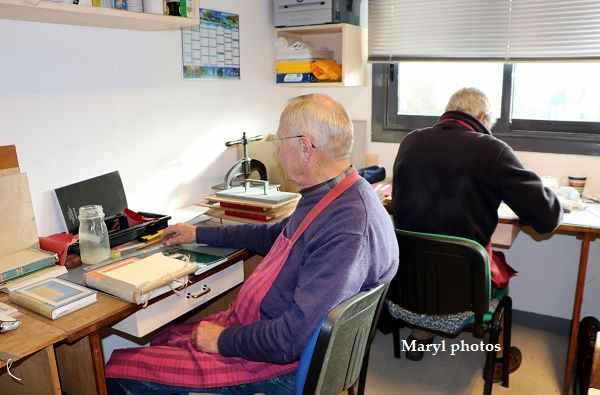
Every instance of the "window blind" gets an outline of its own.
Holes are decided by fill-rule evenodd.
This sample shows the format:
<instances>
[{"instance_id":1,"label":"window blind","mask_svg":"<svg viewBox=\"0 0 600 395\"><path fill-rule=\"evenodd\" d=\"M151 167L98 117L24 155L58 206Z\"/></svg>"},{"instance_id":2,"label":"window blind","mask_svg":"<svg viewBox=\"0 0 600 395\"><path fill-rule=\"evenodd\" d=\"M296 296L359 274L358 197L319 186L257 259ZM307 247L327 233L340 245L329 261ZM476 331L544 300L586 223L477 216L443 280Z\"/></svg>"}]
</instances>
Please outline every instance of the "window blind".
<instances>
[{"instance_id":1,"label":"window blind","mask_svg":"<svg viewBox=\"0 0 600 395\"><path fill-rule=\"evenodd\" d=\"M501 61L540 60L600 59L600 0L369 0L369 62L391 62L413 60L497 60Z\"/></svg>"}]
</instances>

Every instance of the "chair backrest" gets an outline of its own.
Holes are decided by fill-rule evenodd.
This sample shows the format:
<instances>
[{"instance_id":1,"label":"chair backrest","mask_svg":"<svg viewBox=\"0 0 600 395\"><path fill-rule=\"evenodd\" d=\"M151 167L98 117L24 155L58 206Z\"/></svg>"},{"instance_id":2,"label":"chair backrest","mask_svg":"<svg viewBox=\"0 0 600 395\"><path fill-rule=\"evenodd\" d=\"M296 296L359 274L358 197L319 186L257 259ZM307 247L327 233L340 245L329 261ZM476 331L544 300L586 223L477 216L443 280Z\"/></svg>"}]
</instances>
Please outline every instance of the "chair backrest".
<instances>
[{"instance_id":1,"label":"chair backrest","mask_svg":"<svg viewBox=\"0 0 600 395\"><path fill-rule=\"evenodd\" d=\"M296 386L296 394L337 394L347 389L357 381L362 365L365 353L375 333L376 321L382 306L388 284L383 284L373 289L362 292L336 306L318 326L306 346L302 355L297 373Z\"/></svg>"},{"instance_id":2,"label":"chair backrest","mask_svg":"<svg viewBox=\"0 0 600 395\"><path fill-rule=\"evenodd\" d=\"M404 308L416 313L432 315L448 314L469 311L475 312L476 323L480 323L484 313L488 312L491 287L490 283L489 260L488 252L478 242L463 238L414 232L396 229L396 235L399 246L400 260L399 269L391 284L387 298Z\"/></svg>"}]
</instances>

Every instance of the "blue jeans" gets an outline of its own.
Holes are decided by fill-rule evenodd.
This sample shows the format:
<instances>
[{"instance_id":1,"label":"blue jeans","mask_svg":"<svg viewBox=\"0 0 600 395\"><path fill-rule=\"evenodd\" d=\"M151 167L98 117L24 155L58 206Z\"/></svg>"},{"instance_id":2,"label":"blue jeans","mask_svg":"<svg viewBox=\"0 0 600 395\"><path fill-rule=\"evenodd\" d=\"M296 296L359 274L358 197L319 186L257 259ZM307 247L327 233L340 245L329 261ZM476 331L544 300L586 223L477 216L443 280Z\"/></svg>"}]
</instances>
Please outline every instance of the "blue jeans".
<instances>
[{"instance_id":1,"label":"blue jeans","mask_svg":"<svg viewBox=\"0 0 600 395\"><path fill-rule=\"evenodd\" d=\"M126 379L106 378L108 394L113 395L161 394L162 395L197 393L201 394L205 393L212 394L230 394L239 395L263 393L269 395L281 395L294 394L295 386L296 373L292 372L287 374L275 377L267 380L234 386L217 388L210 388L196 389L184 387L179 387L144 381L139 381Z\"/></svg>"}]
</instances>

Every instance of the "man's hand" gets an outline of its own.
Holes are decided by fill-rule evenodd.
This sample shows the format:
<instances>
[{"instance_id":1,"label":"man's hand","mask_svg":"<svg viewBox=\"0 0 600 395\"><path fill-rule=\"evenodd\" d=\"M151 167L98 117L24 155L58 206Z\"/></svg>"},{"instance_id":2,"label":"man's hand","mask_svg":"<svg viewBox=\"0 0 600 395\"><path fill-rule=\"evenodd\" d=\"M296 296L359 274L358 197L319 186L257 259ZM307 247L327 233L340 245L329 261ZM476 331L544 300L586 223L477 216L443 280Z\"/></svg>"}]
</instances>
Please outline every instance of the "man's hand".
<instances>
[{"instance_id":1,"label":"man's hand","mask_svg":"<svg viewBox=\"0 0 600 395\"><path fill-rule=\"evenodd\" d=\"M186 243L192 243L196 241L196 227L192 225L184 223L181 223L168 227L164 230L161 236L161 241L165 246L169 246L177 244Z\"/></svg>"},{"instance_id":2,"label":"man's hand","mask_svg":"<svg viewBox=\"0 0 600 395\"><path fill-rule=\"evenodd\" d=\"M225 327L205 321L201 321L195 330L192 332L191 339L194 344L195 348L199 351L210 353L219 353L218 346L218 339L221 333L225 328Z\"/></svg>"}]
</instances>

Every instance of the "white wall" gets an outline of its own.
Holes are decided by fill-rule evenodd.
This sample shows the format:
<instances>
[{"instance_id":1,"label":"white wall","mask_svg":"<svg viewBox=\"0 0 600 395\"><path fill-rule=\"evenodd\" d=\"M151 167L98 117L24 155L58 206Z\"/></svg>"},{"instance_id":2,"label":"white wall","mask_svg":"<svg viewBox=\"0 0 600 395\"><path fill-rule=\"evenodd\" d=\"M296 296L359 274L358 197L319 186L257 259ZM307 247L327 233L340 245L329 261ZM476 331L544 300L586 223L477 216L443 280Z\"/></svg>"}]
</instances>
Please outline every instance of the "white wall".
<instances>
[{"instance_id":1,"label":"white wall","mask_svg":"<svg viewBox=\"0 0 600 395\"><path fill-rule=\"evenodd\" d=\"M28 174L39 234L45 235L65 230L58 207L51 192L55 188L115 170L120 172L131 209L163 213L199 200L209 192L210 186L221 182L227 169L237 160L237 150L224 148L224 141L239 138L244 130L251 135L276 131L279 114L288 98L300 94L298 89L278 88L274 85L272 43L272 4L271 0L237 1L201 1L201 6L240 14L241 80L182 80L180 32L143 32L0 20L0 145L16 144L21 167Z\"/></svg>"}]
</instances>

